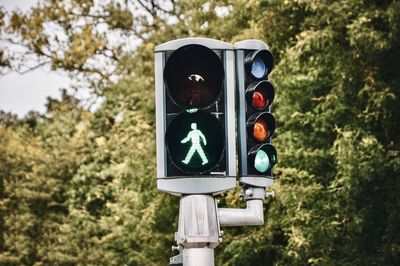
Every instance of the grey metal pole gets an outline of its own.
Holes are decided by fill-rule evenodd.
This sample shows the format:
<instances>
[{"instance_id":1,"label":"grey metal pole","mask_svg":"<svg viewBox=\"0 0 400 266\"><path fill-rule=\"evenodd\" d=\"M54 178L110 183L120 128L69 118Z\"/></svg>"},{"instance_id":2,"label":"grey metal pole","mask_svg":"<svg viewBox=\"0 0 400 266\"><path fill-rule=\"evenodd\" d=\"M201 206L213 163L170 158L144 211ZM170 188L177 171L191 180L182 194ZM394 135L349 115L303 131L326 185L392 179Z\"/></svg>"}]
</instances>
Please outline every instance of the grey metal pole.
<instances>
[{"instance_id":1,"label":"grey metal pole","mask_svg":"<svg viewBox=\"0 0 400 266\"><path fill-rule=\"evenodd\" d=\"M203 248L191 248L183 249L183 265L186 266L213 266L214 264L214 249L212 248L205 247Z\"/></svg>"},{"instance_id":2,"label":"grey metal pole","mask_svg":"<svg viewBox=\"0 0 400 266\"><path fill-rule=\"evenodd\" d=\"M246 209L224 208L217 208L216 200L212 196L206 195L193 195L183 196L180 201L178 232L174 235L178 246L173 248L179 250L180 254L171 258L170 265L197 266L214 266L214 248L221 242L222 232L219 226L237 226L260 225L264 224L263 201L266 195L265 188L257 187L244 187L244 198L246 205ZM273 196L270 192L267 196Z\"/></svg>"},{"instance_id":3,"label":"grey metal pole","mask_svg":"<svg viewBox=\"0 0 400 266\"><path fill-rule=\"evenodd\" d=\"M214 266L214 248L219 244L220 234L221 234L218 221L216 203L214 197L207 195L188 195L181 198L180 203L179 218L178 231L176 235L177 244L182 248L182 258L175 258L175 261L180 260L182 261L184 266Z\"/></svg>"}]
</instances>

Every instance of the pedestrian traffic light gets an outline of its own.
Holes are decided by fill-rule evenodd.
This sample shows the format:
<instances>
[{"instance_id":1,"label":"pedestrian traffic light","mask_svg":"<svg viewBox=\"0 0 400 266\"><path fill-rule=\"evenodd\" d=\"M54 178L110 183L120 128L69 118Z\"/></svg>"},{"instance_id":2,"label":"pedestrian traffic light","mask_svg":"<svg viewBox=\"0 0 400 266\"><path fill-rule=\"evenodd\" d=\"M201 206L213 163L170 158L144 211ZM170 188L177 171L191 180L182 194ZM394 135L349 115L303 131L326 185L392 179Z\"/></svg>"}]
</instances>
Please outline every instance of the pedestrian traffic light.
<instances>
[{"instance_id":1,"label":"pedestrian traffic light","mask_svg":"<svg viewBox=\"0 0 400 266\"><path fill-rule=\"evenodd\" d=\"M235 187L236 171L235 126L234 56L233 45L212 39L200 38L186 38L172 41L159 45L155 49L156 115L157 132L156 136L157 152L157 181L158 189L168 192L178 194L218 193Z\"/></svg>"},{"instance_id":2,"label":"pedestrian traffic light","mask_svg":"<svg viewBox=\"0 0 400 266\"><path fill-rule=\"evenodd\" d=\"M277 153L270 141L275 129L275 119L271 112L271 105L275 97L274 88L268 77L273 67L273 57L267 46L264 42L257 40L245 40L234 44L236 59L236 82L238 105L238 115L237 120L239 160L239 174L241 183L254 186L265 187L272 184L272 169L277 161Z\"/></svg>"}]
</instances>

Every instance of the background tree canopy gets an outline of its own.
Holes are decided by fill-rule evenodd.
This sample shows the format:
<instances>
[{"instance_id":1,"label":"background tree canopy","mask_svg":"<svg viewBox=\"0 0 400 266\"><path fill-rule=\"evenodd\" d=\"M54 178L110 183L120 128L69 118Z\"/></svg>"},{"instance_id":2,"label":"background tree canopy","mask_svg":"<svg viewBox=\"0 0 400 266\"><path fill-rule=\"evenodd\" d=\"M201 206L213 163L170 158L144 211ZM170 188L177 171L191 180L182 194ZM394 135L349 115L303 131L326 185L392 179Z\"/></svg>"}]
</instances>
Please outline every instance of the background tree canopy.
<instances>
[{"instance_id":1,"label":"background tree canopy","mask_svg":"<svg viewBox=\"0 0 400 266\"><path fill-rule=\"evenodd\" d=\"M155 124L153 50L156 45L172 39L184 37L208 37L230 42L251 38L265 40L271 48L276 60L276 65L271 77L276 86L277 95L274 107L278 125L274 142L280 157L275 173L279 179L273 184L277 197L266 202L264 226L226 229L223 243L216 250L216 265L400 265L400 4L397 0L363 0L317 1L244 0L204 1L196 0L132 1L49 0L41 2L27 12L0 10L0 40L21 47L15 51L0 47L0 72L15 71L23 72L47 64L53 69L66 71L90 90L94 97L105 99L96 111L90 112L73 96L64 91L61 100L48 99L46 114L31 113L21 119L2 111L0 116L0 265L167 265L177 226L178 198L157 191L155 181ZM222 196L222 204L234 207L243 206L235 190Z\"/></svg>"}]
</instances>

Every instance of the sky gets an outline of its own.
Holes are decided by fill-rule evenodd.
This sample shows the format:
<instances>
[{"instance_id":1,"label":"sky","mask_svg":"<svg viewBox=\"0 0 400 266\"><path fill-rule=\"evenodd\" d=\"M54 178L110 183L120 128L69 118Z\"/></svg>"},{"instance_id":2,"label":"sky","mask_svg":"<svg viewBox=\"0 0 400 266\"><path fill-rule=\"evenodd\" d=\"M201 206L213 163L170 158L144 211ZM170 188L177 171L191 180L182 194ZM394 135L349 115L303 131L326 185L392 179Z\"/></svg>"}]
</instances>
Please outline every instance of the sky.
<instances>
[{"instance_id":1,"label":"sky","mask_svg":"<svg viewBox=\"0 0 400 266\"><path fill-rule=\"evenodd\" d=\"M14 113L21 117L31 110L34 110L43 113L45 112L45 105L47 97L50 96L53 98L59 98L61 88L69 88L70 81L68 77L55 72L47 71L43 68L40 68L22 75L15 72L12 72L4 76L0 76L0 108L1 110Z\"/></svg>"},{"instance_id":2,"label":"sky","mask_svg":"<svg viewBox=\"0 0 400 266\"><path fill-rule=\"evenodd\" d=\"M3 76L0 75L0 110L7 111L14 113L21 117L28 113L31 109L43 113L45 110L46 97L59 98L61 89L70 87L70 80L67 75L61 73L48 70L44 67L35 70L30 71L25 74L21 75L15 72L11 72ZM18 8L25 11L37 2L33 0L0 0L0 6L4 7L6 11Z\"/></svg>"}]
</instances>

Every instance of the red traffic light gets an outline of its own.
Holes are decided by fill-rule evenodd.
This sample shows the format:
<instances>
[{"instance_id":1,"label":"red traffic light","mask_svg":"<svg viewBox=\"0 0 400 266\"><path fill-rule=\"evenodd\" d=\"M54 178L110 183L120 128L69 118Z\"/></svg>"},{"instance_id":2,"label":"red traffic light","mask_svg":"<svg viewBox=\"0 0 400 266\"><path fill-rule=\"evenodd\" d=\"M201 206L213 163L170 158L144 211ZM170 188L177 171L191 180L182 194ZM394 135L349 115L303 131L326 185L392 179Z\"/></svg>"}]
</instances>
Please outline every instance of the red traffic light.
<instances>
[{"instance_id":1,"label":"red traffic light","mask_svg":"<svg viewBox=\"0 0 400 266\"><path fill-rule=\"evenodd\" d=\"M264 91L262 90L256 89L253 94L252 101L252 106L256 109L257 109L261 110L265 108L268 103L268 97Z\"/></svg>"},{"instance_id":2,"label":"red traffic light","mask_svg":"<svg viewBox=\"0 0 400 266\"><path fill-rule=\"evenodd\" d=\"M246 91L246 99L248 103L253 109L258 110L263 110L269 106L273 101L275 95L273 85L267 80L262 80L264 81L259 81L251 83L248 87Z\"/></svg>"}]
</instances>

